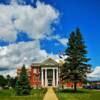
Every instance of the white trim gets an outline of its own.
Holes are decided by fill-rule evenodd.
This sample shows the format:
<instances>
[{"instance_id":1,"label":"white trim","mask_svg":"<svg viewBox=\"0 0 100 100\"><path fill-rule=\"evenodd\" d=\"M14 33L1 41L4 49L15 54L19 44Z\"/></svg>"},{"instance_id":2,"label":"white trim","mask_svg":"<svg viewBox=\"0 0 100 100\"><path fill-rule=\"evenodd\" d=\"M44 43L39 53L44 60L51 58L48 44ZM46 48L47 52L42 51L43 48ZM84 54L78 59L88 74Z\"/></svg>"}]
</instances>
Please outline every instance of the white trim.
<instances>
[{"instance_id":1,"label":"white trim","mask_svg":"<svg viewBox=\"0 0 100 100\"><path fill-rule=\"evenodd\" d=\"M44 79L43 70L45 69L40 69L43 71L41 72L42 76L41 76L42 88L44 85Z\"/></svg>"},{"instance_id":2,"label":"white trim","mask_svg":"<svg viewBox=\"0 0 100 100\"><path fill-rule=\"evenodd\" d=\"M58 76L59 78L58 73L58 68L56 71L56 85L58 88Z\"/></svg>"},{"instance_id":3,"label":"white trim","mask_svg":"<svg viewBox=\"0 0 100 100\"><path fill-rule=\"evenodd\" d=\"M58 67L42 67L42 69L58 69Z\"/></svg>"},{"instance_id":4,"label":"white trim","mask_svg":"<svg viewBox=\"0 0 100 100\"><path fill-rule=\"evenodd\" d=\"M52 80L52 85L53 87L58 87L58 81L59 81L59 68L58 67L42 67L41 69L42 69L42 80L41 81L42 81L42 87L44 87L44 86L47 87L48 86L47 71L48 69L52 69L53 70L53 80ZM45 70L45 72L43 73L43 70ZM55 79L55 75L56 75L56 79ZM56 70L56 73L55 73L55 70ZM46 76L44 77L44 75ZM56 83L55 83L56 80ZM45 83L45 86L44 83ZM45 79L44 78L45 78Z\"/></svg>"},{"instance_id":5,"label":"white trim","mask_svg":"<svg viewBox=\"0 0 100 100\"><path fill-rule=\"evenodd\" d=\"M47 87L47 69L45 69L45 87Z\"/></svg>"},{"instance_id":6,"label":"white trim","mask_svg":"<svg viewBox=\"0 0 100 100\"><path fill-rule=\"evenodd\" d=\"M53 85L55 88L55 69L53 69Z\"/></svg>"}]
</instances>

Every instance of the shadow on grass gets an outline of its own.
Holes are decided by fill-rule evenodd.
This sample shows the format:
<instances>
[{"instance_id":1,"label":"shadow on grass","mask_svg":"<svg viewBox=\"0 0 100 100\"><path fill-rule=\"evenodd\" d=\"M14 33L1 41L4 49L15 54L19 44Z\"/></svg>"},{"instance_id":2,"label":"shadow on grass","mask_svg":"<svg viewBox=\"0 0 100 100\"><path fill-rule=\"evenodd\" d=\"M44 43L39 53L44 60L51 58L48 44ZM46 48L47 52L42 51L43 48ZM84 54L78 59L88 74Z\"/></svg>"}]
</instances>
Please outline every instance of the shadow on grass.
<instances>
[{"instance_id":1,"label":"shadow on grass","mask_svg":"<svg viewBox=\"0 0 100 100\"><path fill-rule=\"evenodd\" d=\"M62 89L64 90L60 90L59 92L66 93L90 93L90 91L84 90L79 90L75 91L77 92L73 91L73 89Z\"/></svg>"}]
</instances>

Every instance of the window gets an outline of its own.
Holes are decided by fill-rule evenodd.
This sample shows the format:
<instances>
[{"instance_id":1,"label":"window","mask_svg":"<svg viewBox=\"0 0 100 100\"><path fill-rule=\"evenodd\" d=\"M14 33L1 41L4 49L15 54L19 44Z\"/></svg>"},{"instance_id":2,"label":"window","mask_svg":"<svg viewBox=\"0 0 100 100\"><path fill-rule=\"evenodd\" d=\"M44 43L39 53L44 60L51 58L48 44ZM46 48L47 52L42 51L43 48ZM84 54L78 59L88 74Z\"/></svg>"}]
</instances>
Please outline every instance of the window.
<instances>
[{"instance_id":1,"label":"window","mask_svg":"<svg viewBox=\"0 0 100 100\"><path fill-rule=\"evenodd\" d=\"M35 69L37 68L34 68L34 72L35 74L37 70Z\"/></svg>"},{"instance_id":2,"label":"window","mask_svg":"<svg viewBox=\"0 0 100 100\"><path fill-rule=\"evenodd\" d=\"M34 82L36 80L36 76L34 76Z\"/></svg>"}]
</instances>

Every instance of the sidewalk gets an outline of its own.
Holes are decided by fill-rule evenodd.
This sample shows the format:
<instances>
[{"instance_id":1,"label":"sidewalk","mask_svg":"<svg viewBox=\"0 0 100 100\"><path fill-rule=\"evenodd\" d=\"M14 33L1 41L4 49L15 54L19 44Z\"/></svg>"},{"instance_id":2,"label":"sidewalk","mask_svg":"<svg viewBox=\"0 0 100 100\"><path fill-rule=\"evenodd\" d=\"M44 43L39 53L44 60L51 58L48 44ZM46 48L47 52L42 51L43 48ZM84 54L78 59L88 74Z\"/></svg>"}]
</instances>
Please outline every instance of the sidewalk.
<instances>
[{"instance_id":1,"label":"sidewalk","mask_svg":"<svg viewBox=\"0 0 100 100\"><path fill-rule=\"evenodd\" d=\"M58 99L52 87L49 87L46 94L45 95L43 100L58 100Z\"/></svg>"}]
</instances>

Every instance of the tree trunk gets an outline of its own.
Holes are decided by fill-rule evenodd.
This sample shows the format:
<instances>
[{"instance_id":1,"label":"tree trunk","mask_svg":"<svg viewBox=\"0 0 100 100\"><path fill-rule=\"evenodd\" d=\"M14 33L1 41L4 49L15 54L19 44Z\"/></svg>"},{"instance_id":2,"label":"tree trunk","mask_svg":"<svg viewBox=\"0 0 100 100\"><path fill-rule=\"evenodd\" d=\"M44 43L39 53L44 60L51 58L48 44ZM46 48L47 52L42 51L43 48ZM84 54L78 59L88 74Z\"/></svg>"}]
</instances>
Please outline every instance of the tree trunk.
<instances>
[{"instance_id":1,"label":"tree trunk","mask_svg":"<svg viewBox=\"0 0 100 100\"><path fill-rule=\"evenodd\" d=\"M62 89L64 89L64 85L62 83Z\"/></svg>"},{"instance_id":2,"label":"tree trunk","mask_svg":"<svg viewBox=\"0 0 100 100\"><path fill-rule=\"evenodd\" d=\"M78 91L77 90L77 82L74 82L74 92Z\"/></svg>"}]
</instances>

